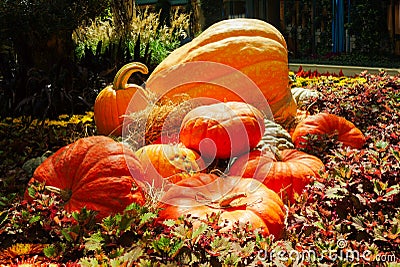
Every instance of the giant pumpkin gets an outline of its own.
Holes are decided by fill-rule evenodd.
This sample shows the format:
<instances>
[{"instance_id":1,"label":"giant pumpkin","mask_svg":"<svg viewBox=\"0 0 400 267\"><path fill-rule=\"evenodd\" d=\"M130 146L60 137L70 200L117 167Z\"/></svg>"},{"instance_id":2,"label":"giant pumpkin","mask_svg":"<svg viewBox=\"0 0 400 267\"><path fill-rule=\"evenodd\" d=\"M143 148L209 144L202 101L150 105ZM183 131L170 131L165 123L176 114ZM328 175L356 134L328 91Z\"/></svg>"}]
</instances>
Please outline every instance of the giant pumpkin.
<instances>
[{"instance_id":1,"label":"giant pumpkin","mask_svg":"<svg viewBox=\"0 0 400 267\"><path fill-rule=\"evenodd\" d=\"M254 228L261 228L266 235L273 234L276 238L280 237L284 227L285 215L285 209L282 201L277 194L256 180L250 179L244 179L240 177L219 177L214 174L200 173L179 182L165 193L161 199L159 206L161 209L158 217L158 221L163 221L169 219L177 219L181 216L190 215L201 219L205 219L213 213L219 213L221 214L219 223L224 226L223 231L228 231L236 221L242 224L249 224Z\"/></svg>"},{"instance_id":2,"label":"giant pumpkin","mask_svg":"<svg viewBox=\"0 0 400 267\"><path fill-rule=\"evenodd\" d=\"M98 220L112 214L122 212L126 206L132 203L144 204L145 197L142 191L137 185L135 179L142 180L144 174L142 166L132 151L121 143L115 141L109 137L103 136L92 136L79 139L73 143L61 148L55 153L46 159L35 171L29 183L37 182L44 183L46 187L54 189L60 193L65 203L64 208L69 212L78 211L84 207L90 210L94 210L98 212L97 216ZM25 193L25 199L31 199L28 190Z\"/></svg>"},{"instance_id":3,"label":"giant pumpkin","mask_svg":"<svg viewBox=\"0 0 400 267\"><path fill-rule=\"evenodd\" d=\"M264 125L263 114L257 109L251 105L241 102L226 102L207 105L197 107L191 110L183 119L179 136L182 143L187 147L195 150L200 153L203 158L208 159L215 159L213 158L225 159L239 155L248 152L257 145L264 133Z\"/></svg>"},{"instance_id":4,"label":"giant pumpkin","mask_svg":"<svg viewBox=\"0 0 400 267\"><path fill-rule=\"evenodd\" d=\"M144 64L137 62L129 63L123 66L117 73L112 84L106 87L100 92L96 98L94 106L94 118L98 134L120 136L122 133L122 128L124 119L123 115L125 115L128 107L134 108L128 112L132 112L144 109L147 104L146 95L144 90L141 86L134 84L128 84L128 80L133 73L138 71L144 74L148 74L148 69ZM135 103L129 105L135 95Z\"/></svg>"},{"instance_id":5,"label":"giant pumpkin","mask_svg":"<svg viewBox=\"0 0 400 267\"><path fill-rule=\"evenodd\" d=\"M276 150L274 152L270 151L263 151L255 150L238 158L233 164L230 169L230 175L239 175L243 177L256 179L280 195L285 200L294 201L296 194L300 195L305 187L310 181L312 177L319 177L319 172L324 169L324 165L321 160L314 156L294 149L285 149L280 151Z\"/></svg>"},{"instance_id":6,"label":"giant pumpkin","mask_svg":"<svg viewBox=\"0 0 400 267\"><path fill-rule=\"evenodd\" d=\"M296 115L296 106L289 87L288 66L288 57L285 39L279 31L269 23L257 19L243 18L224 20L216 23L208 28L190 42L173 51L168 57L159 64L149 77L146 84L150 89L166 97L170 97L176 94L186 93L193 98L205 97L225 101L241 101L249 103L266 112L265 100L267 100L275 120L279 123L289 120ZM245 75L241 76L234 72L230 73L216 64L208 64L212 62L231 67ZM256 86L244 82L245 78L249 78ZM194 65L186 63L199 63Z\"/></svg>"}]
</instances>

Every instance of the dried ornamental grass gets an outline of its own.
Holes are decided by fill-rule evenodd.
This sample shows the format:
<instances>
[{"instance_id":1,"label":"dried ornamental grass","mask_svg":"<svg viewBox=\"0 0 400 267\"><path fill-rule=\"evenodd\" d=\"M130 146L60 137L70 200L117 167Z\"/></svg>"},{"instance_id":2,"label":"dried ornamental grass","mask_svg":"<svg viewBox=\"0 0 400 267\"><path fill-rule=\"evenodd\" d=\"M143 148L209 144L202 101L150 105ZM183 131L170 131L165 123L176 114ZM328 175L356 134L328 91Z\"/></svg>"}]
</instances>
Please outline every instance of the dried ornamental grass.
<instances>
[{"instance_id":1,"label":"dried ornamental grass","mask_svg":"<svg viewBox=\"0 0 400 267\"><path fill-rule=\"evenodd\" d=\"M89 23L79 26L73 33L73 40L78 44L87 44L95 49L99 40L104 44L108 44L115 41L119 41L121 37L129 39L136 42L140 35L141 43L150 43L158 40L168 46L175 42L179 42L180 39L184 39L189 28L190 14L181 13L178 9L172 14L170 26L159 27L160 21L160 13L152 12L147 8L142 11L137 9L135 5L129 5L123 9L129 9L129 14L122 14L119 10L115 11L110 19L106 20L96 19Z\"/></svg>"},{"instance_id":2,"label":"dried ornamental grass","mask_svg":"<svg viewBox=\"0 0 400 267\"><path fill-rule=\"evenodd\" d=\"M189 95L180 95L173 99L158 101L155 95L149 95L150 102L145 109L126 115L125 122L126 120L126 128L124 137L124 141L130 145L134 151L145 145L151 144L155 141L160 138L161 134L169 136L180 133L179 132L183 118L187 113L197 105L195 102L191 101ZM180 99L177 102L176 98Z\"/></svg>"}]
</instances>

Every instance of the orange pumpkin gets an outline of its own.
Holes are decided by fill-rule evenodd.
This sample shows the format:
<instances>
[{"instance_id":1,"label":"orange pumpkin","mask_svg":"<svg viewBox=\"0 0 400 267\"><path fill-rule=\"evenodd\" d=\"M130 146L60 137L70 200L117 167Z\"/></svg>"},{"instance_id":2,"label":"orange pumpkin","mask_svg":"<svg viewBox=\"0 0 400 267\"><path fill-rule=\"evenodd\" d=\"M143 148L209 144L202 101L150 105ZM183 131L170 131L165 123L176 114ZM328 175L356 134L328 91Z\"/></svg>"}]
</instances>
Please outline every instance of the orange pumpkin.
<instances>
[{"instance_id":1,"label":"orange pumpkin","mask_svg":"<svg viewBox=\"0 0 400 267\"><path fill-rule=\"evenodd\" d=\"M311 177L320 177L319 172L324 169L324 165L321 160L314 156L294 149L284 149L284 150L272 152L270 151L263 151L256 150L240 157L234 162L230 169L230 175L237 175L248 178L253 178L260 181L269 188L278 193L283 199L293 202L296 194L300 195L307 184L309 184Z\"/></svg>"},{"instance_id":2,"label":"orange pumpkin","mask_svg":"<svg viewBox=\"0 0 400 267\"><path fill-rule=\"evenodd\" d=\"M168 219L177 219L181 216L188 215L202 219L205 219L213 213L221 213L219 224L223 225L227 221L227 225L221 230L228 231L236 221L242 224L250 223L253 228L261 228L266 235L272 234L279 239L284 228L285 213L285 209L282 201L277 194L256 180L250 179L243 179L239 177L219 177L214 174L199 173L179 182L165 193L161 199L159 205L160 209L158 220L161 222Z\"/></svg>"},{"instance_id":3,"label":"orange pumpkin","mask_svg":"<svg viewBox=\"0 0 400 267\"><path fill-rule=\"evenodd\" d=\"M279 124L292 119L296 114L296 104L293 98L289 87L288 54L285 40L281 33L270 24L262 20L246 18L224 20L216 23L208 28L190 42L173 51L170 55L159 64L149 77L146 84L153 91L165 97L171 97L176 94L187 94L193 98L205 97L222 101L241 101L251 104L268 114L266 99L275 119ZM246 78L251 80L254 84L246 83ZM230 67L232 71L226 68Z\"/></svg>"},{"instance_id":4,"label":"orange pumpkin","mask_svg":"<svg viewBox=\"0 0 400 267\"><path fill-rule=\"evenodd\" d=\"M132 103L133 110L128 111L131 112L141 110L145 108L147 104L146 98L144 90L141 86L134 84L128 84L128 80L133 73L138 71L144 74L148 73L147 67L141 63L137 62L133 62L125 65L119 70L114 79L113 84L108 86L101 91L96 98L94 106L94 118L98 134L120 136L122 135L123 115L126 114L127 109L133 97L135 96L135 101L134 106Z\"/></svg>"},{"instance_id":5,"label":"orange pumpkin","mask_svg":"<svg viewBox=\"0 0 400 267\"><path fill-rule=\"evenodd\" d=\"M140 148L135 153L135 154L141 162L145 172L144 180L143 182L159 188L163 185L164 189L168 184L177 182L188 177L192 174L200 171L204 169L205 165L203 161L197 153L190 149L178 144L177 145L171 144L151 144Z\"/></svg>"},{"instance_id":6,"label":"orange pumpkin","mask_svg":"<svg viewBox=\"0 0 400 267\"><path fill-rule=\"evenodd\" d=\"M199 152L203 158L208 159L220 158L224 159L245 153L256 146L261 139L265 130L263 116L259 110L248 104L241 102L226 102L196 107L189 112L184 118L181 125L180 136L180 141L187 147Z\"/></svg>"},{"instance_id":7,"label":"orange pumpkin","mask_svg":"<svg viewBox=\"0 0 400 267\"><path fill-rule=\"evenodd\" d=\"M297 124L293 132L292 137L293 142L296 148L304 148L312 144L305 137L309 134L320 136L324 135L333 136L337 136L337 141L341 142L345 146L353 148L361 148L365 144L366 140L364 134L351 122L342 117L333 114L325 113L318 113L318 114L309 116Z\"/></svg>"},{"instance_id":8,"label":"orange pumpkin","mask_svg":"<svg viewBox=\"0 0 400 267\"><path fill-rule=\"evenodd\" d=\"M97 217L99 220L112 214L122 212L126 206L132 203L144 204L145 197L142 191L137 185L135 179L139 180L143 180L144 172L141 164L132 151L121 143L115 141L109 137L101 136L93 136L79 139L75 142L61 148L54 154L47 158L35 171L29 183L38 182L45 183L45 186L52 188L60 192L65 202L64 208L69 212L78 211L85 207L90 210L98 211ZM25 193L25 199L31 200L27 189Z\"/></svg>"}]
</instances>

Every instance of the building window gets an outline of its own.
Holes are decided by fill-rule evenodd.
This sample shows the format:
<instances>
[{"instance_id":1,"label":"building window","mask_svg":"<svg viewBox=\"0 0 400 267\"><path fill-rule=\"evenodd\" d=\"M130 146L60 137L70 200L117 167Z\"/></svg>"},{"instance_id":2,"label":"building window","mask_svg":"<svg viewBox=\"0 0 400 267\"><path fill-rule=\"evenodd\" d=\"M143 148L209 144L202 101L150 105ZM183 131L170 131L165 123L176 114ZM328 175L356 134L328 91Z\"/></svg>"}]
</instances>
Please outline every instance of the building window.
<instances>
[{"instance_id":1,"label":"building window","mask_svg":"<svg viewBox=\"0 0 400 267\"><path fill-rule=\"evenodd\" d=\"M234 0L228 1L230 0L225 0L223 1L224 7L224 11L225 17L230 18L237 18L246 17L246 1L244 0Z\"/></svg>"}]
</instances>

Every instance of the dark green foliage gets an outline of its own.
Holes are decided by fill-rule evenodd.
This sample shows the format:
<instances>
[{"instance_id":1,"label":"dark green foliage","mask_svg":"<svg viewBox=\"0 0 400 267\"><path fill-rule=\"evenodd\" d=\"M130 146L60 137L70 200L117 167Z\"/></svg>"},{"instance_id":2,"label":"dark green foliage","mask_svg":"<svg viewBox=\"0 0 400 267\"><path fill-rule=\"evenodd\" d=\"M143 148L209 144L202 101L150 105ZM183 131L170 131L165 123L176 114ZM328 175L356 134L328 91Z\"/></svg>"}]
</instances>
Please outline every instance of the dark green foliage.
<instances>
[{"instance_id":1,"label":"dark green foliage","mask_svg":"<svg viewBox=\"0 0 400 267\"><path fill-rule=\"evenodd\" d=\"M19 58L19 65L25 65L29 68L34 66L46 70L59 60L63 56L65 57L72 56L73 47L71 34L73 30L83 22L94 18L102 14L109 6L110 0L104 0L98 1L92 0L88 1L84 0L64 1L66 0L46 1L42 0L38 1L26 1L4 0L0 2L0 21L2 28L0 35L2 42L11 40L14 49Z\"/></svg>"},{"instance_id":2,"label":"dark green foliage","mask_svg":"<svg viewBox=\"0 0 400 267\"><path fill-rule=\"evenodd\" d=\"M387 6L385 1L363 0L365 1L358 1L352 6L351 13L351 20L348 26L349 33L355 36L355 49L360 53L367 53L365 54L374 53L383 53L381 52L390 50L390 40L387 25Z\"/></svg>"},{"instance_id":3,"label":"dark green foliage","mask_svg":"<svg viewBox=\"0 0 400 267\"><path fill-rule=\"evenodd\" d=\"M11 114L15 115L26 114L46 117L73 112L81 113L90 110L92 104L88 95L92 93L84 90L85 86L94 87L99 86L95 80L92 85L85 75L91 75L74 64L74 44L72 38L72 32L84 22L101 15L109 6L109 0L93 1L80 0L68 1L63 0L49 1L26 1L4 0L0 2L0 23L2 27L0 33L0 57L2 64L0 79L1 88L0 95L0 105L2 109L2 116Z\"/></svg>"}]
</instances>

